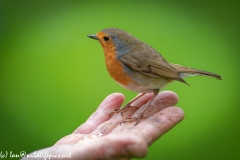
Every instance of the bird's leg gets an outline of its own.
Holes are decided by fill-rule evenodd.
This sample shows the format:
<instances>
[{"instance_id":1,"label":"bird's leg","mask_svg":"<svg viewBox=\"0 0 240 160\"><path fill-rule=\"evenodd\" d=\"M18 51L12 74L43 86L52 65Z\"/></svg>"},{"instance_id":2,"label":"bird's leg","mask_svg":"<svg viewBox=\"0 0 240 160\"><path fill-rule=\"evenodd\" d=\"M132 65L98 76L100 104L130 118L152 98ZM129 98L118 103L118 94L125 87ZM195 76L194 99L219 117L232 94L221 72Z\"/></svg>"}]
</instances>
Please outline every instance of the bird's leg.
<instances>
[{"instance_id":1,"label":"bird's leg","mask_svg":"<svg viewBox=\"0 0 240 160\"><path fill-rule=\"evenodd\" d=\"M110 113L109 117L111 117L116 113L121 113L122 117L123 116L123 112L128 109L131 108L138 108L138 106L131 106L131 104L140 98L147 93L142 93L140 94L129 102L122 108L118 108L114 110L114 111Z\"/></svg>"},{"instance_id":2,"label":"bird's leg","mask_svg":"<svg viewBox=\"0 0 240 160\"><path fill-rule=\"evenodd\" d=\"M158 94L159 93L159 89L155 89L154 91L153 89L154 94L152 98L151 98L149 102L144 108L141 113L137 115L137 116L132 118L128 118L119 124L121 125L123 123L136 121L137 122L133 125L135 126L139 123L141 119L148 118L143 116L145 112L150 105L154 99Z\"/></svg>"}]
</instances>

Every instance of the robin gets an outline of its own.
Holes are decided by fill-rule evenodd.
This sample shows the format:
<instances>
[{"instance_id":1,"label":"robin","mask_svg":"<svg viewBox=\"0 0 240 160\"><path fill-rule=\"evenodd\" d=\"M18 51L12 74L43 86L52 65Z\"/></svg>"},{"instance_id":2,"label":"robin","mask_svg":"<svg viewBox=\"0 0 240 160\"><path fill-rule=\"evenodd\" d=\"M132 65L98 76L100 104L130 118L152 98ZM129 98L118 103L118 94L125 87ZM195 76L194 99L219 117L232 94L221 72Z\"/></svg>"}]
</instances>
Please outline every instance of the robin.
<instances>
[{"instance_id":1,"label":"robin","mask_svg":"<svg viewBox=\"0 0 240 160\"><path fill-rule=\"evenodd\" d=\"M147 93L153 92L155 94L153 96L145 106L141 113L135 117L131 118L128 118L121 123L136 121L135 126L139 123L142 118L146 118L143 115L146 110L162 88L171 82L175 80L183 83L189 85L183 78L189 76L193 76L197 75L204 76L208 76L216 78L220 80L222 79L220 75L209 72L191 68L186 67L176 64L172 64L166 61L154 48L143 42L139 40L130 34L122 30L115 28L108 28L99 32L95 35L88 35L88 37L99 41L104 51L105 61L107 69L111 77L119 84L123 87L132 91L142 93L128 103L121 109L117 109L109 115L117 113L121 113L123 115L124 111L130 108L132 103Z\"/></svg>"}]
</instances>

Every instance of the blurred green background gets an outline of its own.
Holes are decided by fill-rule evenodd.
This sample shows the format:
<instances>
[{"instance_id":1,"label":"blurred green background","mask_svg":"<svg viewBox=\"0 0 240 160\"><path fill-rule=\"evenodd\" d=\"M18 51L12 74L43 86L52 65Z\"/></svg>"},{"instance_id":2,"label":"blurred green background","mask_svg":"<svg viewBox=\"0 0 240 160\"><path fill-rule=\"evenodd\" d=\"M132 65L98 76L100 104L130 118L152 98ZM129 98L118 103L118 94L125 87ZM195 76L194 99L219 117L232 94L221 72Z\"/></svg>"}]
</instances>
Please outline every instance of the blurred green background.
<instances>
[{"instance_id":1,"label":"blurred green background","mask_svg":"<svg viewBox=\"0 0 240 160\"><path fill-rule=\"evenodd\" d=\"M182 159L234 159L239 158L240 142L239 137L240 133L239 116L240 107L237 102L239 95L239 54L240 46L239 41L240 13L238 4L234 1L221 1L205 0L196 2L182 1L105 1L13 1L1 0L0 5L0 103L1 108L0 123L1 128L0 137L0 150L18 152L23 150L29 152L53 145L59 139L75 130L80 124L84 122L106 96L114 92L122 92L126 97L126 102L133 98L136 93L123 89L111 79L106 70L104 62L103 51L99 43L86 37L88 34L92 34L109 27L117 27L129 32L158 50L169 62L182 64L191 67L214 72L222 75L223 80L219 81L215 79L203 77L192 77L185 80L191 85L190 87L175 81L164 89L175 91L179 96L179 105L185 112L185 118L182 122L151 146L145 159L167 159L171 160Z\"/></svg>"}]
</instances>

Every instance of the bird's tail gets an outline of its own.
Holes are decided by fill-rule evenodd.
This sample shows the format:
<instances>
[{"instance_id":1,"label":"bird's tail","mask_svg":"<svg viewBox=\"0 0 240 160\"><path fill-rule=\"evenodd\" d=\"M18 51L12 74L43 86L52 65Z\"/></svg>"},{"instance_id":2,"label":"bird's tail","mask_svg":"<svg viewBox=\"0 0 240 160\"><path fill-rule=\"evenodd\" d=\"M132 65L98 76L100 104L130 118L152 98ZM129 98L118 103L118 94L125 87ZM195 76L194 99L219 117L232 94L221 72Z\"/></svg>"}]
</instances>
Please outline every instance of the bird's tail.
<instances>
[{"instance_id":1,"label":"bird's tail","mask_svg":"<svg viewBox=\"0 0 240 160\"><path fill-rule=\"evenodd\" d=\"M209 72L196 69L186 67L176 64L171 64L172 67L177 70L180 75L182 78L190 76L196 76L198 75L203 76L207 76L212 77L217 79L222 80L222 77L220 75L213 73Z\"/></svg>"}]
</instances>

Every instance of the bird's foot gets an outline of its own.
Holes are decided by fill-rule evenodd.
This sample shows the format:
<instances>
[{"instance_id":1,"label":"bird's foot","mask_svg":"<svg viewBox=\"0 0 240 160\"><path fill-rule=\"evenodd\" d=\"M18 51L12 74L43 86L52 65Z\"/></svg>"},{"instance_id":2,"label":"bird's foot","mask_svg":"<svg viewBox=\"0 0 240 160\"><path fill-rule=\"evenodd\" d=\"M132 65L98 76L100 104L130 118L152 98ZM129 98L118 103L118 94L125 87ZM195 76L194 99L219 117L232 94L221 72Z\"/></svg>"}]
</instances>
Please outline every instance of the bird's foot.
<instances>
[{"instance_id":1,"label":"bird's foot","mask_svg":"<svg viewBox=\"0 0 240 160\"><path fill-rule=\"evenodd\" d=\"M124 121L120 123L120 125L124 123L127 123L136 121L137 122L133 125L135 126L142 120L140 119L144 119L149 118L142 115L145 113L143 112L141 113L137 116L132 118L128 118L124 120Z\"/></svg>"},{"instance_id":2,"label":"bird's foot","mask_svg":"<svg viewBox=\"0 0 240 160\"><path fill-rule=\"evenodd\" d=\"M121 113L122 116L124 116L124 112L128 109L133 108L137 109L140 107L136 106L131 106L131 104L129 103L127 104L122 108L118 108L114 110L114 111L109 114L109 117L111 117L115 114L117 113Z\"/></svg>"}]
</instances>

